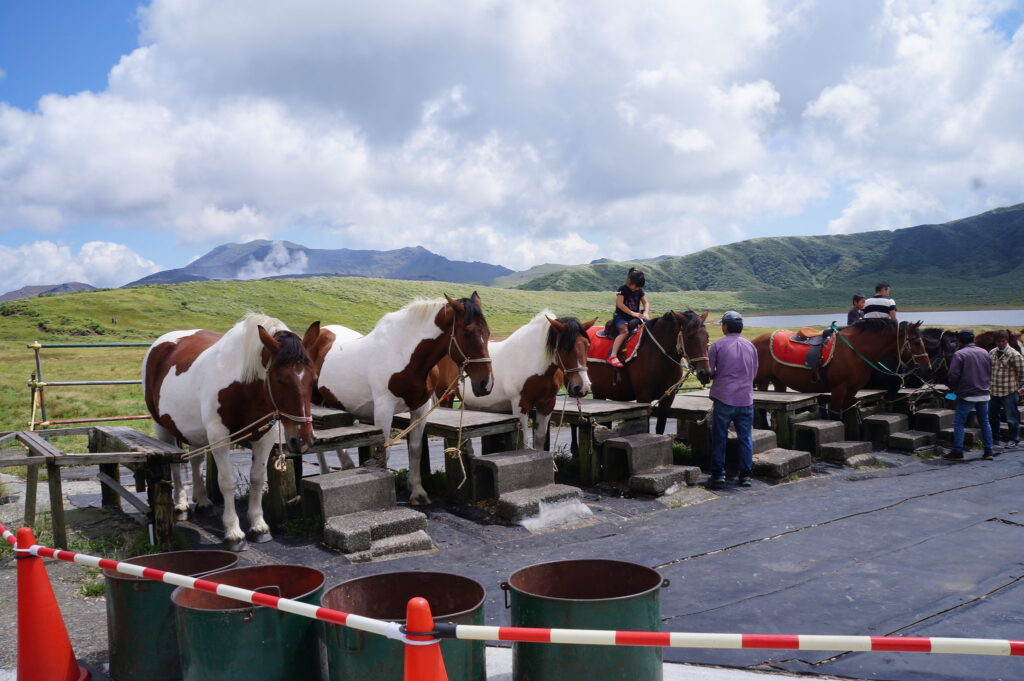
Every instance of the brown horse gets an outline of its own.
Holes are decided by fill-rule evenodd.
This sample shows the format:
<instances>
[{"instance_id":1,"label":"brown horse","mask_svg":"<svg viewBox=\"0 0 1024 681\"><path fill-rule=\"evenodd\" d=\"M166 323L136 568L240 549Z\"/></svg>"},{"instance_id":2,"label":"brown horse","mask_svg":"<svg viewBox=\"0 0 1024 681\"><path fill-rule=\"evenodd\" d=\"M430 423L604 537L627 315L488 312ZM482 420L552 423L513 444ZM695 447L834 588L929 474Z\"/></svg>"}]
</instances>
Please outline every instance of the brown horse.
<instances>
[{"instance_id":1,"label":"brown horse","mask_svg":"<svg viewBox=\"0 0 1024 681\"><path fill-rule=\"evenodd\" d=\"M588 357L589 374L594 398L645 403L659 402L653 413L657 418L656 432L664 433L668 410L676 393L665 394L683 378L682 363L684 359L703 385L709 382L708 347L708 335L705 323L708 313L683 312L669 311L661 317L646 322L644 332L636 356L620 369L616 369L600 358Z\"/></svg>"},{"instance_id":2,"label":"brown horse","mask_svg":"<svg viewBox=\"0 0 1024 681\"><path fill-rule=\"evenodd\" d=\"M995 339L996 331L986 331L976 335L975 340L975 344L985 350L990 350L996 346ZM1007 335L1009 346L1022 353L1020 341L1023 330L1004 329Z\"/></svg>"},{"instance_id":3,"label":"brown horse","mask_svg":"<svg viewBox=\"0 0 1024 681\"><path fill-rule=\"evenodd\" d=\"M758 353L759 364L754 386L760 390L767 390L770 382L778 390L789 388L802 392L831 392L830 409L840 413L854 405L856 392L865 387L871 377L872 366L891 353L898 358L899 366L930 368L931 363L919 330L921 323L897 322L887 319L869 319L860 321L837 332L830 361L817 373L807 368L787 365L776 361L770 350L771 332L763 334L753 341Z\"/></svg>"}]
</instances>

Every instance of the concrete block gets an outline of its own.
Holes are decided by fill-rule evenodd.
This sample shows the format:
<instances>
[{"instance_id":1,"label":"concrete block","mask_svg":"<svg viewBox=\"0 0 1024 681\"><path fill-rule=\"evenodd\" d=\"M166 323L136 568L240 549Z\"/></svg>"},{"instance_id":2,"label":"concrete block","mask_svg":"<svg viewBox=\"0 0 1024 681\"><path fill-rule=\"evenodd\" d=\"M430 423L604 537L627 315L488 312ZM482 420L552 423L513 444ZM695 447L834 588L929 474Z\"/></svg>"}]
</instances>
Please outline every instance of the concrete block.
<instances>
[{"instance_id":1,"label":"concrete block","mask_svg":"<svg viewBox=\"0 0 1024 681\"><path fill-rule=\"evenodd\" d=\"M426 528L426 515L408 508L396 506L390 509L366 511L328 518L324 530L324 543L345 553L369 550L373 541L389 537L412 533Z\"/></svg>"},{"instance_id":2,"label":"concrete block","mask_svg":"<svg viewBox=\"0 0 1024 681\"><path fill-rule=\"evenodd\" d=\"M670 465L639 473L629 478L629 489L634 492L656 496L661 495L674 485L695 485L700 475L700 468L692 466L682 466Z\"/></svg>"},{"instance_id":3,"label":"concrete block","mask_svg":"<svg viewBox=\"0 0 1024 681\"><path fill-rule=\"evenodd\" d=\"M818 457L823 444L845 440L845 426L841 421L814 419L793 424L793 449L807 451Z\"/></svg>"},{"instance_id":4,"label":"concrete block","mask_svg":"<svg viewBox=\"0 0 1024 681\"><path fill-rule=\"evenodd\" d=\"M819 453L821 458L827 461L843 465L847 465L849 460L852 457L872 452L872 446L870 442L862 441L840 441L826 444L822 446Z\"/></svg>"},{"instance_id":5,"label":"concrete block","mask_svg":"<svg viewBox=\"0 0 1024 681\"><path fill-rule=\"evenodd\" d=\"M862 424L863 439L871 442L874 449L885 449L888 445L888 439L891 434L909 429L909 419L907 415L890 413L879 413L864 418Z\"/></svg>"},{"instance_id":6,"label":"concrete block","mask_svg":"<svg viewBox=\"0 0 1024 681\"><path fill-rule=\"evenodd\" d=\"M799 472L811 465L812 459L810 452L777 448L753 455L753 472L755 476L773 479L783 479L794 473Z\"/></svg>"},{"instance_id":7,"label":"concrete block","mask_svg":"<svg viewBox=\"0 0 1024 681\"><path fill-rule=\"evenodd\" d=\"M619 480L672 463L672 436L643 433L607 439L602 449L603 480Z\"/></svg>"},{"instance_id":8,"label":"concrete block","mask_svg":"<svg viewBox=\"0 0 1024 681\"><path fill-rule=\"evenodd\" d=\"M935 433L913 430L908 430L891 434L888 439L887 444L889 448L906 452L914 452L919 449L935 444Z\"/></svg>"},{"instance_id":9,"label":"concrete block","mask_svg":"<svg viewBox=\"0 0 1024 681\"><path fill-rule=\"evenodd\" d=\"M545 486L514 491L499 497L495 513L500 517L512 522L517 522L525 518L537 515L539 511L539 505L541 501L548 503L570 499L582 499L582 492L579 488L557 484L551 484Z\"/></svg>"},{"instance_id":10,"label":"concrete block","mask_svg":"<svg viewBox=\"0 0 1024 681\"><path fill-rule=\"evenodd\" d=\"M551 452L527 449L483 455L470 459L470 463L474 500L495 499L504 494L521 489L544 486L554 482L554 473Z\"/></svg>"},{"instance_id":11,"label":"concrete block","mask_svg":"<svg viewBox=\"0 0 1024 681\"><path fill-rule=\"evenodd\" d=\"M390 472L381 468L366 467L303 478L301 482L301 490L303 509L308 513L319 513L323 519L369 510L391 508L396 504L395 483Z\"/></svg>"},{"instance_id":12,"label":"concrete block","mask_svg":"<svg viewBox=\"0 0 1024 681\"><path fill-rule=\"evenodd\" d=\"M777 447L777 437L774 431L766 429L752 429L753 453L760 453ZM739 449L737 436L734 430L729 430L726 446L726 456L738 456Z\"/></svg>"},{"instance_id":13,"label":"concrete block","mask_svg":"<svg viewBox=\"0 0 1024 681\"><path fill-rule=\"evenodd\" d=\"M964 428L964 449L972 449L976 442L980 444L982 440L980 428ZM937 433L937 442L942 445L951 446L953 442L953 427L943 429Z\"/></svg>"},{"instance_id":14,"label":"concrete block","mask_svg":"<svg viewBox=\"0 0 1024 681\"><path fill-rule=\"evenodd\" d=\"M386 558L391 558L414 552L430 551L434 548L432 540L426 532L421 529L411 533L388 537L373 541L368 549L346 554L346 558L353 563L359 563Z\"/></svg>"},{"instance_id":15,"label":"concrete block","mask_svg":"<svg viewBox=\"0 0 1024 681\"><path fill-rule=\"evenodd\" d=\"M952 427L953 421L954 411L947 409L922 409L913 415L911 419L914 430L936 433L942 429Z\"/></svg>"}]
</instances>

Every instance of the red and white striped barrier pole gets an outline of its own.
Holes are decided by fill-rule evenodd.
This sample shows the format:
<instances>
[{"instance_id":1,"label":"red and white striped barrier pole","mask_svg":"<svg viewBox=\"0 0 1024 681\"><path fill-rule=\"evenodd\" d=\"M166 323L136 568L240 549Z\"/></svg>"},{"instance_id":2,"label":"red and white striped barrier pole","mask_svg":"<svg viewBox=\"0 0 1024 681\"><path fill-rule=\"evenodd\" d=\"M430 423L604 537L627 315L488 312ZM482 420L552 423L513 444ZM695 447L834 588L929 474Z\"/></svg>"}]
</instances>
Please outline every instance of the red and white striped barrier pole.
<instances>
[{"instance_id":1,"label":"red and white striped barrier pole","mask_svg":"<svg viewBox=\"0 0 1024 681\"><path fill-rule=\"evenodd\" d=\"M897 652L1015 656L1024 656L1024 640L933 637L746 634L626 631L504 627L434 623L437 638L490 641L719 649L783 649L829 651ZM211 593L248 603L267 607L404 641L410 642L399 624L374 619L188 576L36 545L24 550L34 555L76 563ZM7 542L14 543L14 536L0 523L0 531ZM411 640L412 644L423 644L422 640Z\"/></svg>"}]
</instances>

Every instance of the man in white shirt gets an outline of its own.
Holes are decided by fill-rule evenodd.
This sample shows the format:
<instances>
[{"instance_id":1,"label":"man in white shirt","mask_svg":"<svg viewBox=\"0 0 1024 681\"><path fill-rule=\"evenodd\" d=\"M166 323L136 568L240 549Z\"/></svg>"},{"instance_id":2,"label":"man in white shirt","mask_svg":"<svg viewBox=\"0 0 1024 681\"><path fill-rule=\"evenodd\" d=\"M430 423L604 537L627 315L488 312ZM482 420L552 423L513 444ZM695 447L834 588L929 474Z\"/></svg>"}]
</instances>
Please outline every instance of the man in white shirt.
<instances>
[{"instance_id":1,"label":"man in white shirt","mask_svg":"<svg viewBox=\"0 0 1024 681\"><path fill-rule=\"evenodd\" d=\"M891 285L887 282L880 282L876 285L874 295L866 300L863 310L863 319L880 318L888 318L896 321L896 305L894 300L890 297Z\"/></svg>"}]
</instances>

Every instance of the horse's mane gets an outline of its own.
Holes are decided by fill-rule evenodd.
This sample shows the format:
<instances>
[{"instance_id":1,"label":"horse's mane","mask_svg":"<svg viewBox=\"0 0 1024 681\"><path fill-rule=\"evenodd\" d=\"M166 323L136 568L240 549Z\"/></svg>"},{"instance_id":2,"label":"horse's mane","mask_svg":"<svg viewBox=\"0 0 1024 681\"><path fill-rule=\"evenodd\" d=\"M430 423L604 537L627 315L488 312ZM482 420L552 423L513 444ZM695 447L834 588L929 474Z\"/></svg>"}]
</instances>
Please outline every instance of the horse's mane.
<instances>
[{"instance_id":1,"label":"horse's mane","mask_svg":"<svg viewBox=\"0 0 1024 681\"><path fill-rule=\"evenodd\" d=\"M274 338L280 343L280 348L274 360L275 364L279 366L283 366L294 363L308 363L310 360L308 353L302 343L302 339L296 333L286 330L274 334Z\"/></svg>"},{"instance_id":2,"label":"horse's mane","mask_svg":"<svg viewBox=\"0 0 1024 681\"><path fill-rule=\"evenodd\" d=\"M465 310L464 325L469 325L479 317L480 322L486 324L486 320L481 307L474 303L471 298L461 298L457 301L464 305Z\"/></svg>"},{"instance_id":3,"label":"horse's mane","mask_svg":"<svg viewBox=\"0 0 1024 681\"><path fill-rule=\"evenodd\" d=\"M281 321L263 314L248 311L245 316L226 333L222 340L231 352L236 354L241 360L237 380L243 383L247 383L257 380L262 380L266 375L266 368L262 363L262 357L263 345L259 335L258 327L262 326L271 336L276 336L280 331L289 332L288 327Z\"/></svg>"},{"instance_id":4,"label":"horse's mane","mask_svg":"<svg viewBox=\"0 0 1024 681\"><path fill-rule=\"evenodd\" d=\"M552 353L557 350L570 351L574 349L578 335L587 335L582 325L576 317L560 317L555 320L565 326L565 333L559 334L554 327L549 324L547 336L547 348Z\"/></svg>"},{"instance_id":5,"label":"horse's mane","mask_svg":"<svg viewBox=\"0 0 1024 681\"><path fill-rule=\"evenodd\" d=\"M405 323L411 323L415 325L430 323L447 303L446 299L430 299L416 298L398 310L385 314L374 327L375 332L378 328L390 326L400 320ZM465 311L464 323L468 325L473 321L479 318L482 322L486 322L482 309L468 298L462 298L457 301L464 305Z\"/></svg>"},{"instance_id":6,"label":"horse's mane","mask_svg":"<svg viewBox=\"0 0 1024 681\"><path fill-rule=\"evenodd\" d=\"M688 310L680 313L684 317L683 326L683 331L690 331L700 327L704 322L697 313L691 310ZM648 322L649 325L656 326L661 322L669 318L675 319L674 311L670 310L662 315L662 316Z\"/></svg>"}]
</instances>

